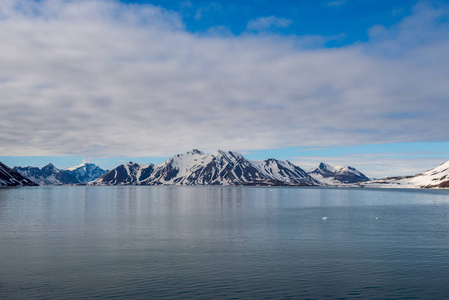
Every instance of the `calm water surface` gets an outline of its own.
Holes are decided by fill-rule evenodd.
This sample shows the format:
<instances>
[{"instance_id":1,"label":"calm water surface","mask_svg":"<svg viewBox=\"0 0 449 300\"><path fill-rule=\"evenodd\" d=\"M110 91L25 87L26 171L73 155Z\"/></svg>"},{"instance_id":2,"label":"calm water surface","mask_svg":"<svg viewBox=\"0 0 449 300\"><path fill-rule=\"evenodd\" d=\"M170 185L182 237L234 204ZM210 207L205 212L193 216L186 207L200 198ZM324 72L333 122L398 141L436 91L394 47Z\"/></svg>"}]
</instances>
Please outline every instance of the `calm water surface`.
<instances>
[{"instance_id":1,"label":"calm water surface","mask_svg":"<svg viewBox=\"0 0 449 300\"><path fill-rule=\"evenodd\" d=\"M293 188L203 187L39 187L0 189L0 299L34 298L39 299L99 298L166 299L321 299L325 298L418 299L449 299L449 191Z\"/></svg>"}]
</instances>

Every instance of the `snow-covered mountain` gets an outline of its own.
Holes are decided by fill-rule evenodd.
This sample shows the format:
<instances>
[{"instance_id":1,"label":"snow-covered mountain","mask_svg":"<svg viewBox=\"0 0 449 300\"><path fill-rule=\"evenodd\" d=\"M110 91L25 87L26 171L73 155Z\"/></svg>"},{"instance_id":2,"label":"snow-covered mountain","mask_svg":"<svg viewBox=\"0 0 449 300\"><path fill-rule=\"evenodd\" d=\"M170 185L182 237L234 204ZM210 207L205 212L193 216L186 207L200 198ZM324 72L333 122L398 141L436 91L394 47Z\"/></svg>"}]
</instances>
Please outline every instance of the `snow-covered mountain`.
<instances>
[{"instance_id":1,"label":"snow-covered mountain","mask_svg":"<svg viewBox=\"0 0 449 300\"><path fill-rule=\"evenodd\" d=\"M321 162L318 168L309 173L313 178L322 183L328 185L335 185L350 184L362 182L369 181L369 178L359 171L354 168L349 166L343 167L334 167L328 164Z\"/></svg>"},{"instance_id":2,"label":"snow-covered mountain","mask_svg":"<svg viewBox=\"0 0 449 300\"><path fill-rule=\"evenodd\" d=\"M261 162L253 162L248 160L238 153L229 151L218 151L212 154L206 154L196 149L192 151L174 156L162 164L157 166L151 165L143 165L132 163L122 165L112 170L93 182L92 184L114 184L161 185L316 185L319 184L303 170L287 161L279 161L272 159Z\"/></svg>"},{"instance_id":3,"label":"snow-covered mountain","mask_svg":"<svg viewBox=\"0 0 449 300\"><path fill-rule=\"evenodd\" d=\"M108 170L104 170L95 164L89 163L83 163L83 164L63 170L72 175L81 183L86 183L94 180L98 178L104 174L108 172Z\"/></svg>"},{"instance_id":4,"label":"snow-covered mountain","mask_svg":"<svg viewBox=\"0 0 449 300\"><path fill-rule=\"evenodd\" d=\"M12 169L0 162L0 186L37 186L37 184L29 179L25 177L18 172Z\"/></svg>"},{"instance_id":5,"label":"snow-covered mountain","mask_svg":"<svg viewBox=\"0 0 449 300\"><path fill-rule=\"evenodd\" d=\"M374 180L367 182L361 183L360 186L366 187L389 188L449 188L449 160L435 168L427 171L423 173L411 176L399 177L392 177Z\"/></svg>"},{"instance_id":6,"label":"snow-covered mountain","mask_svg":"<svg viewBox=\"0 0 449 300\"><path fill-rule=\"evenodd\" d=\"M87 163L64 170L57 169L54 165L49 164L41 168L33 167L15 167L11 169L0 162L0 186L81 184L86 183L96 185L279 185L289 185L294 186L303 185L310 186L319 185L386 188L449 188L449 161L431 170L413 176L385 178L371 181L364 174L352 167L334 167L321 162L318 168L309 173L288 161L269 159L262 161L250 161L237 152L219 150L212 154L207 154L195 149L186 153L176 155L159 165L147 164L140 164L131 162L121 165L110 171L106 171L93 164Z\"/></svg>"}]
</instances>

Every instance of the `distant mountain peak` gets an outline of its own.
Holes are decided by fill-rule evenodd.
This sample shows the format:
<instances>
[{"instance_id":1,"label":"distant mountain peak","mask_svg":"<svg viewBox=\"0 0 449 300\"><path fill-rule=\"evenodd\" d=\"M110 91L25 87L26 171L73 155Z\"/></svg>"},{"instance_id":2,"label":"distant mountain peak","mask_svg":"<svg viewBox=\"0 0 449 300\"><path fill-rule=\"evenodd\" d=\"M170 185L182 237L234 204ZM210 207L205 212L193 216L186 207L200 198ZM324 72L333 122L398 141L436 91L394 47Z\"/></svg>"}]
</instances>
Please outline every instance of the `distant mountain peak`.
<instances>
[{"instance_id":1,"label":"distant mountain peak","mask_svg":"<svg viewBox=\"0 0 449 300\"><path fill-rule=\"evenodd\" d=\"M322 162L319 165L317 170L332 172L335 172L335 167L332 166L326 163Z\"/></svg>"},{"instance_id":2,"label":"distant mountain peak","mask_svg":"<svg viewBox=\"0 0 449 300\"><path fill-rule=\"evenodd\" d=\"M355 183L367 181L370 179L355 168L348 166L344 167L336 166L332 166L326 163L321 162L317 168L311 172L309 174L317 180L325 184L331 185L335 185Z\"/></svg>"}]
</instances>

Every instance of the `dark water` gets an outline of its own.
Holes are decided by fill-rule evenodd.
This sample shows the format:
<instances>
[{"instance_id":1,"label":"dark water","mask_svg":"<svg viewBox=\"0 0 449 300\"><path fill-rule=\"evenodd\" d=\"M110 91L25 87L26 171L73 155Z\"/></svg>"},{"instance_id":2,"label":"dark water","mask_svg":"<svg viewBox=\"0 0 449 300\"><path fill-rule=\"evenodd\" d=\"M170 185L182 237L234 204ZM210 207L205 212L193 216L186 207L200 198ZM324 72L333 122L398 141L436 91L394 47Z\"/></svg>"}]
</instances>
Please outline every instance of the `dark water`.
<instances>
[{"instance_id":1,"label":"dark water","mask_svg":"<svg viewBox=\"0 0 449 300\"><path fill-rule=\"evenodd\" d=\"M0 189L0 299L36 298L41 299L87 298L166 299L302 299L345 298L398 299L449 299L449 191L383 190L295 188L193 187L40 187L42 188Z\"/></svg>"}]
</instances>

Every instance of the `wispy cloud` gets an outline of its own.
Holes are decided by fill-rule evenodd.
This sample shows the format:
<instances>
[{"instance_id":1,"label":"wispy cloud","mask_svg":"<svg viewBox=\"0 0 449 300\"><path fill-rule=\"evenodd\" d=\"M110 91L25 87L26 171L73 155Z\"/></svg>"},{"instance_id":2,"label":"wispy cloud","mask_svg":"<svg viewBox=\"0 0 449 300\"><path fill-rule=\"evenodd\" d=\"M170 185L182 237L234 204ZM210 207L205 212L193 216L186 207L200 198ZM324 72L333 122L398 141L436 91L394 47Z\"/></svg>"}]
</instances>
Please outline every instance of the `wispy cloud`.
<instances>
[{"instance_id":1,"label":"wispy cloud","mask_svg":"<svg viewBox=\"0 0 449 300\"><path fill-rule=\"evenodd\" d=\"M341 6L342 5L346 3L348 1L344 0L331 0L333 1L328 1L328 6L335 7Z\"/></svg>"},{"instance_id":2,"label":"wispy cloud","mask_svg":"<svg viewBox=\"0 0 449 300\"><path fill-rule=\"evenodd\" d=\"M249 21L247 25L247 29L251 31L264 31L282 28L285 28L291 25L293 22L292 20L284 18L278 18L274 16L270 16L266 17L260 17L254 20Z\"/></svg>"},{"instance_id":3,"label":"wispy cloud","mask_svg":"<svg viewBox=\"0 0 449 300\"><path fill-rule=\"evenodd\" d=\"M449 49L448 6L432 7L420 3L412 15L393 27L372 29L370 41L342 48L305 50L299 37L255 34L238 36L199 36L187 32L179 14L149 5L130 5L109 1L18 1L8 0L0 3L0 107L0 152L4 155L82 155L90 157L113 155L136 156L169 156L193 147L208 151L223 149L262 149L301 146L324 146L395 142L449 140L447 125L447 103L449 92ZM249 27L255 29L288 26L290 21L275 18L256 22Z\"/></svg>"}]
</instances>

